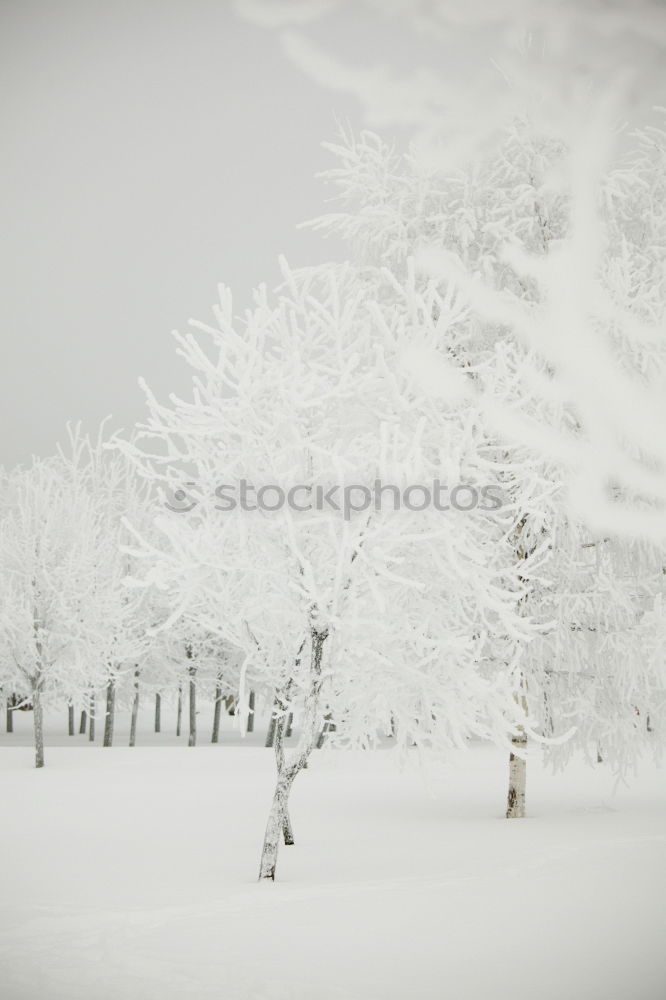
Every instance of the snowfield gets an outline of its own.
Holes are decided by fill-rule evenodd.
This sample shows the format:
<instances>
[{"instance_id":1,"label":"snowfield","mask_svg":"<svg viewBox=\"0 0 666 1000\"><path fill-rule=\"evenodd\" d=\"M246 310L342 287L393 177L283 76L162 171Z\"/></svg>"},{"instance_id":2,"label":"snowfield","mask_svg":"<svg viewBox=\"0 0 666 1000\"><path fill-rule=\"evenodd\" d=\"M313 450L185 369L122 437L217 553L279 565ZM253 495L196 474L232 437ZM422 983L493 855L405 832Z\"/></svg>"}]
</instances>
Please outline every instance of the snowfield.
<instances>
[{"instance_id":1,"label":"snowfield","mask_svg":"<svg viewBox=\"0 0 666 1000\"><path fill-rule=\"evenodd\" d=\"M555 777L532 760L528 769L528 819L504 821L507 762L498 750L480 744L430 772L429 789L410 762L400 771L391 752L319 752L295 783L291 808L297 846L281 849L277 883L256 882L262 837L274 783L273 753L262 748L263 727L241 746L227 718L221 745L186 748L168 734L143 734L142 746L127 749L122 725L111 750L62 736L63 719L49 720L46 768L35 771L29 742L30 714L16 713L16 734L0 737L0 786L5 806L2 825L3 889L0 905L0 962L3 1000L168 1000L185 997L236 1000L394 1000L454 997L458 1000L501 1000L518 995L533 1000L660 1000L666 995L664 877L666 873L666 789L662 773L647 765L629 787L616 785L607 769L575 765Z\"/></svg>"}]
</instances>

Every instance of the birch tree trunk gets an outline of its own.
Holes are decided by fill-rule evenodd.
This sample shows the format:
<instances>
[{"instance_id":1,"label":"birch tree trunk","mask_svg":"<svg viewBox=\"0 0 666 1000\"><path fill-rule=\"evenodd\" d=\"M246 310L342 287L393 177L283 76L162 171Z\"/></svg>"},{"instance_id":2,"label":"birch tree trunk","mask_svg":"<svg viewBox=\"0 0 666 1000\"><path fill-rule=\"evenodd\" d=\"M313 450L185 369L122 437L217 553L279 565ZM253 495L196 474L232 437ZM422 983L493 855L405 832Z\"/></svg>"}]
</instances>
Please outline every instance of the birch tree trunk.
<instances>
[{"instance_id":1,"label":"birch tree trunk","mask_svg":"<svg viewBox=\"0 0 666 1000\"><path fill-rule=\"evenodd\" d=\"M297 771L286 767L284 751L284 737L285 725L284 706L282 705L282 715L276 719L274 744L278 777L267 825L262 854L259 878L274 880L280 839L282 838L286 846L294 846L294 838L288 806L289 792Z\"/></svg>"},{"instance_id":2,"label":"birch tree trunk","mask_svg":"<svg viewBox=\"0 0 666 1000\"><path fill-rule=\"evenodd\" d=\"M183 701L182 694L182 684L179 684L178 689L177 711L176 732L176 736L180 737L181 733L182 723L182 705Z\"/></svg>"},{"instance_id":3,"label":"birch tree trunk","mask_svg":"<svg viewBox=\"0 0 666 1000\"><path fill-rule=\"evenodd\" d=\"M311 627L310 635L311 647L310 681L303 728L298 745L288 761L284 748L284 738L289 690L288 684L285 700L280 704L280 715L275 726L275 749L277 772L277 780L265 833L261 856L259 877L260 881L275 881L279 843L282 837L287 845L294 842L288 806L290 791L296 776L306 766L317 740L321 723L319 715L319 703L321 688L322 660L324 644L328 635L328 630ZM296 663L299 664L304 642L297 653Z\"/></svg>"},{"instance_id":4,"label":"birch tree trunk","mask_svg":"<svg viewBox=\"0 0 666 1000\"><path fill-rule=\"evenodd\" d=\"M115 709L115 683L113 679L109 679L106 690L106 701L105 720L103 742L103 747L111 747L113 742L114 721Z\"/></svg>"},{"instance_id":5,"label":"birch tree trunk","mask_svg":"<svg viewBox=\"0 0 666 1000\"><path fill-rule=\"evenodd\" d=\"M278 776L265 832L260 865L259 880L275 880L279 845L281 838L288 847L294 845L294 839L288 807L289 795L296 775L300 769L282 767ZM278 739L276 735L276 747Z\"/></svg>"},{"instance_id":6,"label":"birch tree trunk","mask_svg":"<svg viewBox=\"0 0 666 1000\"><path fill-rule=\"evenodd\" d=\"M188 671L190 676L189 685L189 726L188 747L196 747L196 668L191 666Z\"/></svg>"},{"instance_id":7,"label":"birch tree trunk","mask_svg":"<svg viewBox=\"0 0 666 1000\"><path fill-rule=\"evenodd\" d=\"M95 695L93 692L90 697L89 712L89 741L93 743L95 739L96 705Z\"/></svg>"},{"instance_id":8,"label":"birch tree trunk","mask_svg":"<svg viewBox=\"0 0 666 1000\"><path fill-rule=\"evenodd\" d=\"M289 779L285 776L281 776L277 782L269 815L264 840L261 859L259 880L275 880L279 843L284 834L285 821L288 816L288 800L293 778ZM290 841L293 843L293 836Z\"/></svg>"},{"instance_id":9,"label":"birch tree trunk","mask_svg":"<svg viewBox=\"0 0 666 1000\"><path fill-rule=\"evenodd\" d=\"M154 729L155 733L161 733L161 696L158 692L155 695L155 710Z\"/></svg>"},{"instance_id":10,"label":"birch tree trunk","mask_svg":"<svg viewBox=\"0 0 666 1000\"><path fill-rule=\"evenodd\" d=\"M74 705L69 703L68 708L68 736L75 736L75 726Z\"/></svg>"},{"instance_id":11,"label":"birch tree trunk","mask_svg":"<svg viewBox=\"0 0 666 1000\"><path fill-rule=\"evenodd\" d=\"M288 808L288 804L286 802L283 819L283 838L285 846L293 846L295 842Z\"/></svg>"},{"instance_id":12,"label":"birch tree trunk","mask_svg":"<svg viewBox=\"0 0 666 1000\"><path fill-rule=\"evenodd\" d=\"M135 690L131 713L131 721L129 739L129 746L133 748L136 744L136 735L140 695L139 686L139 670L136 668L134 686Z\"/></svg>"},{"instance_id":13,"label":"birch tree trunk","mask_svg":"<svg viewBox=\"0 0 666 1000\"><path fill-rule=\"evenodd\" d=\"M527 761L519 754L524 753L527 746L527 735L522 725L518 725L516 734L512 738L512 745L518 753L511 752L509 764L509 783L507 801L506 818L525 818L526 773ZM529 522L528 515L524 514L517 527L516 554L518 561L526 561L534 551L536 543L529 537ZM525 676L521 673L519 692L515 697L517 707L522 708L523 718L528 716L527 685ZM527 590L518 603L523 614L527 614L529 607L529 590ZM518 578L526 588L530 583L529 577L521 572Z\"/></svg>"},{"instance_id":14,"label":"birch tree trunk","mask_svg":"<svg viewBox=\"0 0 666 1000\"><path fill-rule=\"evenodd\" d=\"M506 818L524 818L525 814L526 770L526 760L512 751L510 755L509 776L509 783ZM512 738L512 744L520 751L524 752L527 746L527 736L520 726L519 733Z\"/></svg>"},{"instance_id":15,"label":"birch tree trunk","mask_svg":"<svg viewBox=\"0 0 666 1000\"><path fill-rule=\"evenodd\" d=\"M43 725L43 712L41 700L41 693L39 688L33 688L32 694L33 712L34 735L35 755L35 768L42 768L44 765L44 748Z\"/></svg>"},{"instance_id":16,"label":"birch tree trunk","mask_svg":"<svg viewBox=\"0 0 666 1000\"><path fill-rule=\"evenodd\" d=\"M87 713L84 708L81 712L80 717L79 734L85 734L86 730L87 722Z\"/></svg>"},{"instance_id":17,"label":"birch tree trunk","mask_svg":"<svg viewBox=\"0 0 666 1000\"><path fill-rule=\"evenodd\" d=\"M215 692L214 713L211 743L217 744L219 739L219 734L221 714L222 704L222 689L219 683L216 687Z\"/></svg>"}]
</instances>

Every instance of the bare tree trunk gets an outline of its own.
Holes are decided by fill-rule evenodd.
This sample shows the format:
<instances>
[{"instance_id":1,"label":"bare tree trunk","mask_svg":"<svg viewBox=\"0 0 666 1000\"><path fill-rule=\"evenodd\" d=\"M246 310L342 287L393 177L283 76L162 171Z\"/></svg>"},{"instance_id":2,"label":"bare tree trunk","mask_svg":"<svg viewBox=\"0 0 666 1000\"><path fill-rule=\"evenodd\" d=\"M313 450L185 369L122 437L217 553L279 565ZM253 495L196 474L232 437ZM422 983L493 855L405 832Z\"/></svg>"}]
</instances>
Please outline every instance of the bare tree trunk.
<instances>
[{"instance_id":1,"label":"bare tree trunk","mask_svg":"<svg viewBox=\"0 0 666 1000\"><path fill-rule=\"evenodd\" d=\"M285 738L289 738L292 736L293 718L293 712L290 711L287 718L285 729Z\"/></svg>"},{"instance_id":2,"label":"bare tree trunk","mask_svg":"<svg viewBox=\"0 0 666 1000\"><path fill-rule=\"evenodd\" d=\"M524 818L525 814L526 770L526 760L511 751L510 758L510 766L509 783L506 818ZM527 745L527 736L520 726L519 733L512 738L512 744L519 750L524 752Z\"/></svg>"},{"instance_id":3,"label":"bare tree trunk","mask_svg":"<svg viewBox=\"0 0 666 1000\"><path fill-rule=\"evenodd\" d=\"M191 666L188 671L190 676L189 685L189 727L188 746L192 747L196 746L196 668Z\"/></svg>"},{"instance_id":4,"label":"bare tree trunk","mask_svg":"<svg viewBox=\"0 0 666 1000\"><path fill-rule=\"evenodd\" d=\"M288 800L293 778L289 780L285 777L280 777L277 782L269 815L263 845L259 876L259 880L275 880L279 844L281 837L285 837L284 830L285 821L288 814ZM293 836L290 841L293 843Z\"/></svg>"},{"instance_id":5,"label":"bare tree trunk","mask_svg":"<svg viewBox=\"0 0 666 1000\"><path fill-rule=\"evenodd\" d=\"M13 733L13 697L6 699L6 733Z\"/></svg>"},{"instance_id":6,"label":"bare tree trunk","mask_svg":"<svg viewBox=\"0 0 666 1000\"><path fill-rule=\"evenodd\" d=\"M44 765L44 748L43 725L43 713L41 699L41 693L38 688L34 688L32 693L35 755L35 768L42 768Z\"/></svg>"},{"instance_id":7,"label":"bare tree trunk","mask_svg":"<svg viewBox=\"0 0 666 1000\"><path fill-rule=\"evenodd\" d=\"M113 679L109 679L106 690L106 700L105 721L103 739L103 747L111 747L113 742L114 721L115 707L115 683Z\"/></svg>"},{"instance_id":8,"label":"bare tree trunk","mask_svg":"<svg viewBox=\"0 0 666 1000\"><path fill-rule=\"evenodd\" d=\"M75 728L74 705L69 703L68 708L68 736L75 736Z\"/></svg>"},{"instance_id":9,"label":"bare tree trunk","mask_svg":"<svg viewBox=\"0 0 666 1000\"><path fill-rule=\"evenodd\" d=\"M543 695L544 709L544 727L547 733L553 736L555 731L554 726L554 721L551 709L551 702L548 691L544 691Z\"/></svg>"},{"instance_id":10,"label":"bare tree trunk","mask_svg":"<svg viewBox=\"0 0 666 1000\"><path fill-rule=\"evenodd\" d=\"M336 731L336 726L332 720L332 716L330 712L326 714L323 726L319 735L316 746L317 749L322 749L327 733ZM394 723L393 716L392 718L392 723Z\"/></svg>"},{"instance_id":11,"label":"bare tree trunk","mask_svg":"<svg viewBox=\"0 0 666 1000\"><path fill-rule=\"evenodd\" d=\"M182 705L183 701L182 694L182 684L179 684L178 689L177 711L176 732L176 736L180 737L181 733L182 721Z\"/></svg>"},{"instance_id":12,"label":"bare tree trunk","mask_svg":"<svg viewBox=\"0 0 666 1000\"><path fill-rule=\"evenodd\" d=\"M211 741L212 744L217 744L219 739L219 734L222 703L222 689L218 682L215 691L214 714Z\"/></svg>"},{"instance_id":13,"label":"bare tree trunk","mask_svg":"<svg viewBox=\"0 0 666 1000\"><path fill-rule=\"evenodd\" d=\"M322 660L324 644L329 631L311 627L310 634L311 647L310 688L305 708L304 724L298 745L288 762L284 748L285 717L289 700L289 684L279 707L281 712L275 727L275 750L277 770L277 781L267 823L262 851L259 876L260 880L275 880L279 843L282 837L288 845L294 842L288 807L289 795L296 776L307 764L309 757L315 746L321 723L319 715L319 702L322 680ZM299 649L296 659L298 665L305 644L305 640Z\"/></svg>"},{"instance_id":14,"label":"bare tree trunk","mask_svg":"<svg viewBox=\"0 0 666 1000\"><path fill-rule=\"evenodd\" d=\"M248 701L248 712L246 732L251 734L254 730L254 721L255 699L255 691L250 691Z\"/></svg>"},{"instance_id":15,"label":"bare tree trunk","mask_svg":"<svg viewBox=\"0 0 666 1000\"><path fill-rule=\"evenodd\" d=\"M274 700L271 716L265 742L265 747L269 748L274 746L277 719L278 707L279 704L277 696Z\"/></svg>"},{"instance_id":16,"label":"bare tree trunk","mask_svg":"<svg viewBox=\"0 0 666 1000\"><path fill-rule=\"evenodd\" d=\"M280 837L284 840L285 846L294 846L294 838L288 806L289 793L298 769L287 768L284 751L284 739L285 725L284 706L280 705L281 714L276 720L274 735L274 744L278 777L267 824L261 858L259 878L274 881L275 877Z\"/></svg>"},{"instance_id":17,"label":"bare tree trunk","mask_svg":"<svg viewBox=\"0 0 666 1000\"><path fill-rule=\"evenodd\" d=\"M86 730L87 722L87 713L84 708L81 712L80 717L79 734L85 734Z\"/></svg>"},{"instance_id":18,"label":"bare tree trunk","mask_svg":"<svg viewBox=\"0 0 666 1000\"><path fill-rule=\"evenodd\" d=\"M288 804L285 804L285 809L283 819L283 837L285 846L294 846L294 837L288 808Z\"/></svg>"},{"instance_id":19,"label":"bare tree trunk","mask_svg":"<svg viewBox=\"0 0 666 1000\"><path fill-rule=\"evenodd\" d=\"M129 739L129 746L133 748L136 744L136 736L138 713L140 696L139 685L139 669L136 667L134 686L135 690L131 713L131 721Z\"/></svg>"},{"instance_id":20,"label":"bare tree trunk","mask_svg":"<svg viewBox=\"0 0 666 1000\"><path fill-rule=\"evenodd\" d=\"M155 733L161 733L161 697L160 693L155 693L155 710L154 729Z\"/></svg>"},{"instance_id":21,"label":"bare tree trunk","mask_svg":"<svg viewBox=\"0 0 666 1000\"><path fill-rule=\"evenodd\" d=\"M522 725L517 725L517 731L512 737L512 745L519 753L511 752L509 766L509 784L507 800L506 818L525 818L526 772L527 761L521 755L527 747L527 735ZM519 561L527 560L534 551L536 543L529 536L528 531L529 517L525 513L518 524L516 539L516 556ZM526 694L527 688L525 676L520 676L520 693L515 696L517 707L522 708L523 718L528 716L528 706ZM526 590L518 602L521 613L526 614L529 607L529 590ZM521 571L517 579L526 587L531 582ZM546 697L546 718L550 717L550 708Z\"/></svg>"},{"instance_id":22,"label":"bare tree trunk","mask_svg":"<svg viewBox=\"0 0 666 1000\"><path fill-rule=\"evenodd\" d=\"M230 716L235 716L236 706L236 700L232 694L224 698L227 714Z\"/></svg>"},{"instance_id":23,"label":"bare tree trunk","mask_svg":"<svg viewBox=\"0 0 666 1000\"><path fill-rule=\"evenodd\" d=\"M94 743L95 737L96 707L96 701L95 694L91 692L89 707L89 741Z\"/></svg>"}]
</instances>

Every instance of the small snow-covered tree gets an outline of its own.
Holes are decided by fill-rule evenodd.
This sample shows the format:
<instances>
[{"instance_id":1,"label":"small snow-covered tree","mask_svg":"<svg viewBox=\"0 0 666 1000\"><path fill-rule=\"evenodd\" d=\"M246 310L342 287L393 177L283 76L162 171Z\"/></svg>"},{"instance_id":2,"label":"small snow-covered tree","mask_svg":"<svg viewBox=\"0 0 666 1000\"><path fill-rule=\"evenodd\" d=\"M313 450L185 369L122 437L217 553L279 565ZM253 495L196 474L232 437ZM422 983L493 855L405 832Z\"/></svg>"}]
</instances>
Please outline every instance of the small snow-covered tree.
<instances>
[{"instance_id":1,"label":"small snow-covered tree","mask_svg":"<svg viewBox=\"0 0 666 1000\"><path fill-rule=\"evenodd\" d=\"M546 748L554 766L562 766L578 751L590 761L607 762L618 774L625 774L645 751L659 758L663 749L666 696L666 660L658 653L660 630L663 635L661 608L666 585L664 574L664 553L645 543L592 534L588 530L563 518L554 533L552 557L538 597L541 613L553 623L536 639L526 654L530 661L529 676L535 678L534 689L526 692L532 724L544 733L572 726L575 734L566 743Z\"/></svg>"},{"instance_id":2,"label":"small snow-covered tree","mask_svg":"<svg viewBox=\"0 0 666 1000\"><path fill-rule=\"evenodd\" d=\"M99 520L89 492L73 483L60 462L34 460L29 467L16 470L11 474L0 523L0 563L2 567L0 637L4 661L13 667L12 686L33 708L36 767L44 765L43 702L99 682L99 673L88 659L89 641L86 618L90 592L95 576Z\"/></svg>"},{"instance_id":3,"label":"small snow-covered tree","mask_svg":"<svg viewBox=\"0 0 666 1000\"><path fill-rule=\"evenodd\" d=\"M116 681L119 675L132 676L135 694L138 664L149 649L152 611L143 591L125 586L130 564L122 546L129 536L122 520L129 515L142 524L148 502L147 485L120 451L105 450L103 428L94 440L77 428L70 430L69 442L53 457L13 471L3 495L0 560L3 570L2 624L0 631L3 661L12 666L17 691L33 705L37 767L44 765L42 713L44 701L89 702L102 688L106 694L104 744L112 744Z\"/></svg>"},{"instance_id":4,"label":"small snow-covered tree","mask_svg":"<svg viewBox=\"0 0 666 1000\"><path fill-rule=\"evenodd\" d=\"M112 746L117 688L123 693L123 681L127 681L127 696L135 705L139 689L141 663L149 652L152 639L151 629L157 624L156 610L143 591L126 586L133 566L126 546L130 538L126 523L128 518L148 531L152 501L148 483L138 475L135 467L107 434L103 423L96 437L82 434L78 427L71 432L68 451L61 450L61 457L73 481L89 492L99 520L95 575L86 621L92 656L96 658L104 675L105 705L103 746Z\"/></svg>"}]
</instances>

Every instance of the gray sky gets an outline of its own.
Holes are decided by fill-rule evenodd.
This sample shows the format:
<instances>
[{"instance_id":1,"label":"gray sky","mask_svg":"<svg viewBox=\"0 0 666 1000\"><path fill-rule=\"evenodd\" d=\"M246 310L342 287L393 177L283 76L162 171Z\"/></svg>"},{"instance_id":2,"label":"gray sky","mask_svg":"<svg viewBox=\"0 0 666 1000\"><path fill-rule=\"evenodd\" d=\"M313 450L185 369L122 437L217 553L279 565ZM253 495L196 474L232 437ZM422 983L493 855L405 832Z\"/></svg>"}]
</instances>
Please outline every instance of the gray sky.
<instances>
[{"instance_id":1,"label":"gray sky","mask_svg":"<svg viewBox=\"0 0 666 1000\"><path fill-rule=\"evenodd\" d=\"M276 255L284 251L295 266L341 255L341 248L294 228L296 222L321 212L325 191L313 173L329 164L319 142L334 135L334 109L352 120L357 112L352 100L315 87L288 63L271 33L237 19L229 3L138 0L134 2L6 1L0 7L0 63L4 149L0 166L3 240L1 300L3 363L1 368L2 448L0 463L6 466L52 449L69 419L82 419L91 427L109 412L117 425L127 426L145 412L136 376L144 375L159 394L183 390L190 381L185 366L175 355L170 331L192 316L208 320L219 280L233 287L239 308L246 304L253 284L277 281Z\"/></svg>"},{"instance_id":2,"label":"gray sky","mask_svg":"<svg viewBox=\"0 0 666 1000\"><path fill-rule=\"evenodd\" d=\"M332 163L319 144L335 134L335 114L357 128L365 123L358 103L333 74L332 89L318 86L285 57L276 33L236 17L231 0L0 0L0 121L4 143L0 164L1 248L0 319L4 352L0 375L2 430L1 466L51 451L68 421L82 419L90 429L111 412L115 426L127 427L145 414L137 377L144 375L157 394L188 392L189 372L175 354L170 330L185 327L189 316L207 320L220 280L232 287L239 312L247 305L253 285L278 281L277 254L285 253L294 266L345 256L345 248L295 226L325 210L326 189L313 175ZM328 18L306 28L310 35L339 59L359 69L386 62L399 72L427 65L445 76L454 105L460 94L472 101L505 86L490 60L515 32L510 3L529 8L532 0L509 0L488 12L504 11L504 30L454 31L435 41L427 32L412 37L400 22L375 16L358 0L341 0ZM611 36L596 13L563 36L566 61L599 64L610 80L628 63L637 81L656 72L655 96L663 93L663 46L666 18L656 14L637 41L617 23ZM274 11L294 4L250 0L251 8ZM451 1L456 20L468 8ZM485 0L475 0L470 16L484 9ZM294 5L308 11L312 0Z\"/></svg>"}]
</instances>

